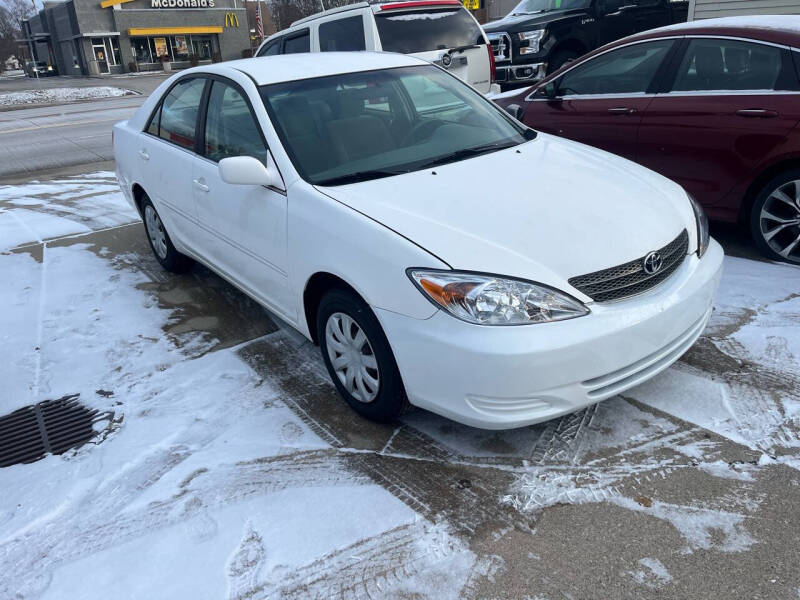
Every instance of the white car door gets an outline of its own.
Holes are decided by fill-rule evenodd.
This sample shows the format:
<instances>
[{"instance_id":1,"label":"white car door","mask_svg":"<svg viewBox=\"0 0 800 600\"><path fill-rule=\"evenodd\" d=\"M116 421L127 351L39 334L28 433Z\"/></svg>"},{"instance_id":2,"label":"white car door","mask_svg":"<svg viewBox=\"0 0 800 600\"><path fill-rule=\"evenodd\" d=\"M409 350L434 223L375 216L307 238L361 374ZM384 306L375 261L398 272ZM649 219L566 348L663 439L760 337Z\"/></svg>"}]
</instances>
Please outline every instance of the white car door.
<instances>
[{"instance_id":1,"label":"white car door","mask_svg":"<svg viewBox=\"0 0 800 600\"><path fill-rule=\"evenodd\" d=\"M195 249L197 217L191 191L190 177L194 155L197 119L206 79L201 76L179 80L165 96L154 112L146 130L139 135L137 153L145 189L153 202L173 240L180 247L186 247L191 251Z\"/></svg>"},{"instance_id":2,"label":"white car door","mask_svg":"<svg viewBox=\"0 0 800 600\"><path fill-rule=\"evenodd\" d=\"M296 317L294 305L290 300L287 276L287 197L284 190L256 185L236 185L225 183L219 173L218 162L225 158L237 156L252 156L267 164L269 155L261 129L243 90L233 82L215 77L211 84L204 123L202 156L194 157L191 184L201 232L202 255L211 266L276 312L293 321Z\"/></svg>"}]
</instances>

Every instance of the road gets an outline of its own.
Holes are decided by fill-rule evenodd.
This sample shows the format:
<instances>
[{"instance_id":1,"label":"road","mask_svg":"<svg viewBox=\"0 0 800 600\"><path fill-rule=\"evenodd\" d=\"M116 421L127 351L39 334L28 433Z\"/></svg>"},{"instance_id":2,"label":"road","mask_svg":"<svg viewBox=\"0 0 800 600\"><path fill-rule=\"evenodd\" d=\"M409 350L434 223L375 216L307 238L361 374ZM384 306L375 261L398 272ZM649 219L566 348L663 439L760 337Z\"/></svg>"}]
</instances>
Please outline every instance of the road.
<instances>
[{"instance_id":1,"label":"road","mask_svg":"<svg viewBox=\"0 0 800 600\"><path fill-rule=\"evenodd\" d=\"M49 106L0 112L0 178L37 172L83 164L106 161L113 158L111 131L113 123L130 117L147 97L143 95L54 106Z\"/></svg>"}]
</instances>

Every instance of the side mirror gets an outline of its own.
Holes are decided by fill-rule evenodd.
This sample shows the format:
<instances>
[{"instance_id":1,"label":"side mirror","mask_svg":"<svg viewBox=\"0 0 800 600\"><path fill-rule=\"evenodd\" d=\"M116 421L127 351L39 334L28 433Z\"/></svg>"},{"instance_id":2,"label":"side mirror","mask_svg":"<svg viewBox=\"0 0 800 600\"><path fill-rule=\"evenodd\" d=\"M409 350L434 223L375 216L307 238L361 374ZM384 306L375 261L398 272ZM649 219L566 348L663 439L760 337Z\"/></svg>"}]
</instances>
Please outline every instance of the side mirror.
<instances>
[{"instance_id":1,"label":"side mirror","mask_svg":"<svg viewBox=\"0 0 800 600\"><path fill-rule=\"evenodd\" d=\"M522 107L518 104L510 104L504 107L506 112L512 116L515 120L521 121L522 119L523 111Z\"/></svg>"},{"instance_id":2,"label":"side mirror","mask_svg":"<svg viewBox=\"0 0 800 600\"><path fill-rule=\"evenodd\" d=\"M556 81L551 81L543 88L541 90L542 95L550 101L560 101L561 99L558 93L558 85Z\"/></svg>"},{"instance_id":3,"label":"side mirror","mask_svg":"<svg viewBox=\"0 0 800 600\"><path fill-rule=\"evenodd\" d=\"M238 156L221 159L218 166L220 175L223 181L230 184L247 185L256 185L282 187L282 183L280 177L275 169L267 168L256 158L249 156Z\"/></svg>"}]
</instances>

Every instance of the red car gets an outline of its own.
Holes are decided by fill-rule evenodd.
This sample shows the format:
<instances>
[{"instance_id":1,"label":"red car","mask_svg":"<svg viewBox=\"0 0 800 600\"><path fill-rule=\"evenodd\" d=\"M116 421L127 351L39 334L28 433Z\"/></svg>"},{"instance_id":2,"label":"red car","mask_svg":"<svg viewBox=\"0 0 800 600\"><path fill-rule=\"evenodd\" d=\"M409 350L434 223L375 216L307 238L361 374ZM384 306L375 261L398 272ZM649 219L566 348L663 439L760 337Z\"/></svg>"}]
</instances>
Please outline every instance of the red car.
<instances>
[{"instance_id":1,"label":"red car","mask_svg":"<svg viewBox=\"0 0 800 600\"><path fill-rule=\"evenodd\" d=\"M529 127L592 145L629 158L679 183L704 206L712 219L748 225L759 248L769 258L800 264L800 47L800 16L749 16L691 22L646 32L611 43L563 67L534 87L495 100Z\"/></svg>"}]
</instances>

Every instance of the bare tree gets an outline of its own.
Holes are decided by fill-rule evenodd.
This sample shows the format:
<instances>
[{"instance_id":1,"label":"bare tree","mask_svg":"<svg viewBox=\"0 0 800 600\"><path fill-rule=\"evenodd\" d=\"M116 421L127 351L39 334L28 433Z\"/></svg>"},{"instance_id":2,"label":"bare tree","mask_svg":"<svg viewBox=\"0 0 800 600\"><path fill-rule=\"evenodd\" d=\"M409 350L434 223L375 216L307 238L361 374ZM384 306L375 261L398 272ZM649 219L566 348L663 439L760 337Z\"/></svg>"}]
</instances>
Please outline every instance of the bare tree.
<instances>
[{"instance_id":1,"label":"bare tree","mask_svg":"<svg viewBox=\"0 0 800 600\"><path fill-rule=\"evenodd\" d=\"M321 11L350 4L357 0L269 0L268 2L275 25L278 31L286 28L290 26L292 22Z\"/></svg>"},{"instance_id":2,"label":"bare tree","mask_svg":"<svg viewBox=\"0 0 800 600\"><path fill-rule=\"evenodd\" d=\"M16 41L21 35L20 22L35 13L34 5L28 0L2 0L0 3L0 61L3 61L12 55L19 54L18 44Z\"/></svg>"}]
</instances>

